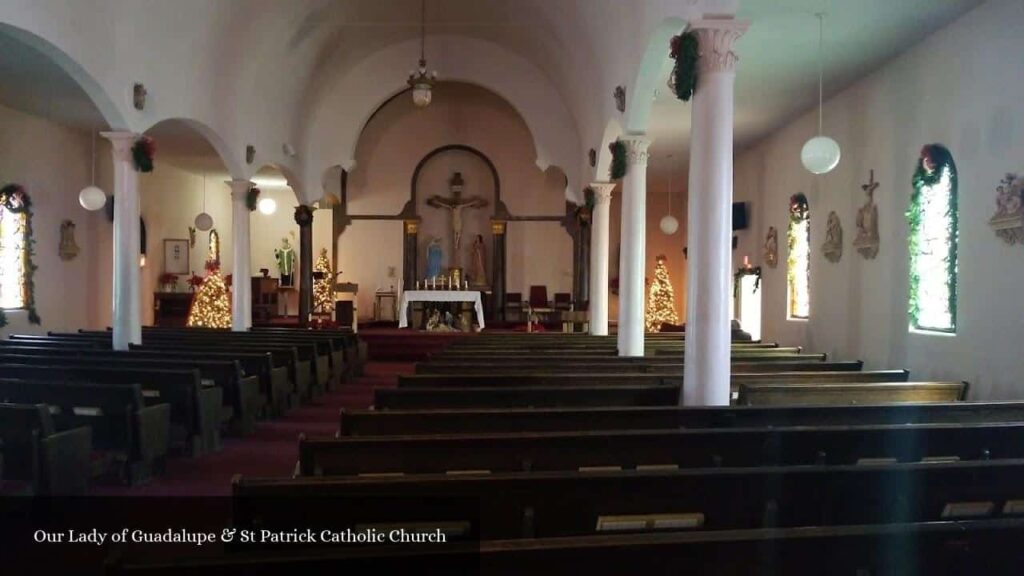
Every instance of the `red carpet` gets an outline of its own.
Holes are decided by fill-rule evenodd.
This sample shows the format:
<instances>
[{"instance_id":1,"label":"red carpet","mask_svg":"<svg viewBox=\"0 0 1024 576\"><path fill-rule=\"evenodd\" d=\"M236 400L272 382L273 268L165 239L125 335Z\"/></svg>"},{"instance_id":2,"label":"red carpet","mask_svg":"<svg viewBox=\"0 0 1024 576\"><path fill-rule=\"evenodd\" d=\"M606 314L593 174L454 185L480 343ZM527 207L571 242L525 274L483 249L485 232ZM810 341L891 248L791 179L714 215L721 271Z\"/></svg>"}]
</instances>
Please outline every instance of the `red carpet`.
<instances>
[{"instance_id":1,"label":"red carpet","mask_svg":"<svg viewBox=\"0 0 1024 576\"><path fill-rule=\"evenodd\" d=\"M412 363L372 361L366 366L364 375L344 384L341 388L287 413L284 417L259 423L254 434L245 438L225 437L221 452L193 459L174 456L168 459L165 472L144 486L132 487L102 485L93 487L91 493L97 495L167 496L222 496L231 494L231 479L236 474L258 477L290 477L294 472L298 457L298 434L331 436L337 433L340 408L365 408L372 405L374 388L395 386L397 374L412 373Z\"/></svg>"}]
</instances>

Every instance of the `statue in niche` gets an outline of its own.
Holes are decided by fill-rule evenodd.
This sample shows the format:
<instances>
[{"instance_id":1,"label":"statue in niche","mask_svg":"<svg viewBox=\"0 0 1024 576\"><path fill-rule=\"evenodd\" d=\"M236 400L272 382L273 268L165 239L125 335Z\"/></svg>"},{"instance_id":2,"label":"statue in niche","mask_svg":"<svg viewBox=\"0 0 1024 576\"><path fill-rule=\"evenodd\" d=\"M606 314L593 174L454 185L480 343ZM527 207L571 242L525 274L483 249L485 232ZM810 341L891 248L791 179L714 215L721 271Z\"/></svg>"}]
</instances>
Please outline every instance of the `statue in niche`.
<instances>
[{"instance_id":1,"label":"statue in niche","mask_svg":"<svg viewBox=\"0 0 1024 576\"><path fill-rule=\"evenodd\" d=\"M488 285L486 272L485 249L485 245L483 236L478 234L471 248L470 277L474 286L479 287L484 287Z\"/></svg>"},{"instance_id":2,"label":"statue in niche","mask_svg":"<svg viewBox=\"0 0 1024 576\"><path fill-rule=\"evenodd\" d=\"M220 258L220 245L219 234L214 228L209 233L209 244L207 261L216 263L219 268Z\"/></svg>"},{"instance_id":3,"label":"statue in niche","mask_svg":"<svg viewBox=\"0 0 1024 576\"><path fill-rule=\"evenodd\" d=\"M434 237L427 246L427 279L437 278L441 276L442 270L443 251L440 238Z\"/></svg>"},{"instance_id":4,"label":"statue in niche","mask_svg":"<svg viewBox=\"0 0 1024 576\"><path fill-rule=\"evenodd\" d=\"M778 234L775 226L768 227L769 228L764 247L764 260L767 266L774 269L778 264Z\"/></svg>"},{"instance_id":5,"label":"statue in niche","mask_svg":"<svg viewBox=\"0 0 1024 576\"><path fill-rule=\"evenodd\" d=\"M997 212L989 221L990 226L995 230L997 236L1001 238L1010 245L1020 242L1024 245L1024 178L1012 173L1006 175L997 188Z\"/></svg>"},{"instance_id":6,"label":"statue in niche","mask_svg":"<svg viewBox=\"0 0 1024 576\"><path fill-rule=\"evenodd\" d=\"M842 228L840 220L836 212L832 210L828 216L827 223L826 238L822 248L824 254L827 260L834 263L840 261L842 254Z\"/></svg>"},{"instance_id":7,"label":"statue in niche","mask_svg":"<svg viewBox=\"0 0 1024 576\"><path fill-rule=\"evenodd\" d=\"M79 248L75 239L75 230L76 226L72 220L64 220L61 225L60 234L59 256L62 260L67 261L74 259L79 253Z\"/></svg>"},{"instance_id":8,"label":"statue in niche","mask_svg":"<svg viewBox=\"0 0 1024 576\"><path fill-rule=\"evenodd\" d=\"M282 239L282 247L274 251L275 258L280 276L280 285L284 287L289 287L294 286L294 270L295 252L287 237Z\"/></svg>"},{"instance_id":9,"label":"statue in niche","mask_svg":"<svg viewBox=\"0 0 1024 576\"><path fill-rule=\"evenodd\" d=\"M487 206L488 202L483 198L476 196L463 200L461 196L464 183L460 172L455 172L450 182L451 197L443 197L439 195L435 195L428 198L427 203L431 207L450 210L452 218L452 253L455 260L459 258L463 228L462 210L466 208L481 208ZM452 263L452 267L459 267L458 261Z\"/></svg>"},{"instance_id":10,"label":"statue in niche","mask_svg":"<svg viewBox=\"0 0 1024 576\"><path fill-rule=\"evenodd\" d=\"M880 186L874 179L874 171L870 170L869 183L861 185L862 190L867 194L867 201L858 211L856 222L857 232L853 245L865 259L874 259L877 255L880 242L878 227L878 210L873 197L874 191Z\"/></svg>"}]
</instances>

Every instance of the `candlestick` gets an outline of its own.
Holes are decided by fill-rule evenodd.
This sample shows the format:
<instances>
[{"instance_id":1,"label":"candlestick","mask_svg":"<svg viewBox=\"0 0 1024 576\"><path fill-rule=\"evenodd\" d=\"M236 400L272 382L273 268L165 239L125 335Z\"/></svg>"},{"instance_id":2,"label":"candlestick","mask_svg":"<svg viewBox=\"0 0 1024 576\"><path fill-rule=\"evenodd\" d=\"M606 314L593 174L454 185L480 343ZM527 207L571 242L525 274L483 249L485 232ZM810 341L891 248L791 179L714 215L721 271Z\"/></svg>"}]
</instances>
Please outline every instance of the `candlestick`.
<instances>
[{"instance_id":1,"label":"candlestick","mask_svg":"<svg viewBox=\"0 0 1024 576\"><path fill-rule=\"evenodd\" d=\"M749 256L745 254L744 259L744 268L749 268L750 266L749 260Z\"/></svg>"}]
</instances>

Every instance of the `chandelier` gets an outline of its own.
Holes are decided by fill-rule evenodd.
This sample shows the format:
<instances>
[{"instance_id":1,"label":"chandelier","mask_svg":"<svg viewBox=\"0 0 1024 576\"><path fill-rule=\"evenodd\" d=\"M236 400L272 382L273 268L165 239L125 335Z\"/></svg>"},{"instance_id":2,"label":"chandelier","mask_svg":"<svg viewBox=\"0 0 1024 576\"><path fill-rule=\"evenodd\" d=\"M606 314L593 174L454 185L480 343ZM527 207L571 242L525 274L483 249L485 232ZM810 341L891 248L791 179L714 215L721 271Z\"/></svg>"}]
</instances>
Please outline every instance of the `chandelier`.
<instances>
[{"instance_id":1,"label":"chandelier","mask_svg":"<svg viewBox=\"0 0 1024 576\"><path fill-rule=\"evenodd\" d=\"M437 78L437 71L431 71L428 73L426 66L426 62L424 54L425 50L425 0L421 0L421 51L417 71L411 71L407 82L412 89L412 95L415 106L419 108L424 108L430 104L432 99L432 88Z\"/></svg>"}]
</instances>

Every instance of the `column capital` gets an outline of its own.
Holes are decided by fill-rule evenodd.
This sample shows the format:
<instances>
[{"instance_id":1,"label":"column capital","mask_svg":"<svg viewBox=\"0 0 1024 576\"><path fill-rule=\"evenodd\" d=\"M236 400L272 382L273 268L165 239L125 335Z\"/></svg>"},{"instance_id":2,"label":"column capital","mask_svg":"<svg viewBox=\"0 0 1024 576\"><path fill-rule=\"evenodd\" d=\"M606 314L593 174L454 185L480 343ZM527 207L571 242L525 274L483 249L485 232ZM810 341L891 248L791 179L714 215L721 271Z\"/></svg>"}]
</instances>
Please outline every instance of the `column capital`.
<instances>
[{"instance_id":1,"label":"column capital","mask_svg":"<svg viewBox=\"0 0 1024 576\"><path fill-rule=\"evenodd\" d=\"M636 165L646 165L648 161L649 155L648 148L653 141L642 134L624 135L618 139L625 145L627 164L631 166Z\"/></svg>"},{"instance_id":2,"label":"column capital","mask_svg":"<svg viewBox=\"0 0 1024 576\"><path fill-rule=\"evenodd\" d=\"M599 205L610 203L613 191L617 184L615 182L599 181L589 183L590 188L594 193L595 202Z\"/></svg>"},{"instance_id":3,"label":"column capital","mask_svg":"<svg viewBox=\"0 0 1024 576\"><path fill-rule=\"evenodd\" d=\"M495 220L493 219L490 221L491 225L492 233L496 235L501 235L505 234L506 228L506 220Z\"/></svg>"},{"instance_id":4,"label":"column capital","mask_svg":"<svg viewBox=\"0 0 1024 576\"><path fill-rule=\"evenodd\" d=\"M296 223L302 228L311 226L313 219L313 209L309 206L301 204L295 207L294 219Z\"/></svg>"},{"instance_id":5,"label":"column capital","mask_svg":"<svg viewBox=\"0 0 1024 576\"><path fill-rule=\"evenodd\" d=\"M247 179L233 179L224 182L231 188L231 197L235 200L246 200L249 190L255 186L254 183Z\"/></svg>"},{"instance_id":6,"label":"column capital","mask_svg":"<svg viewBox=\"0 0 1024 576\"><path fill-rule=\"evenodd\" d=\"M106 131L99 134L112 143L112 151L115 159L123 161L132 161L132 156L131 152L132 148L141 135L130 131Z\"/></svg>"},{"instance_id":7,"label":"column capital","mask_svg":"<svg viewBox=\"0 0 1024 576\"><path fill-rule=\"evenodd\" d=\"M699 71L704 72L734 72L738 58L733 49L735 41L744 34L750 25L750 21L730 19L707 19L694 21L689 25L689 30L697 35L699 46Z\"/></svg>"},{"instance_id":8,"label":"column capital","mask_svg":"<svg viewBox=\"0 0 1024 576\"><path fill-rule=\"evenodd\" d=\"M418 219L408 219L404 220L404 225L405 233L411 235L418 234L419 225L421 220L417 218Z\"/></svg>"}]
</instances>

